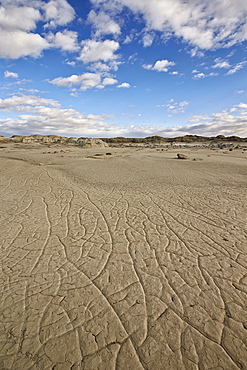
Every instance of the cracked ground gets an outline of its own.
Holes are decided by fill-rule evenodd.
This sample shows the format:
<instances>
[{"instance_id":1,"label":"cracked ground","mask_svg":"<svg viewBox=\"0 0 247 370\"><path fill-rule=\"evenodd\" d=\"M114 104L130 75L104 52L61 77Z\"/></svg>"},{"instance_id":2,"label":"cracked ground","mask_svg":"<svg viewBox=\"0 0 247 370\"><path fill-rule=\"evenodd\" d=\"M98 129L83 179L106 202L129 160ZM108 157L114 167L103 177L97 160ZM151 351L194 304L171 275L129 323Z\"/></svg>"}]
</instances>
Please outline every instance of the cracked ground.
<instances>
[{"instance_id":1,"label":"cracked ground","mask_svg":"<svg viewBox=\"0 0 247 370\"><path fill-rule=\"evenodd\" d=\"M24 147L3 149L0 154L1 248L1 268L0 273L1 289L0 368L5 370L58 369L112 370L117 369L179 370L216 369L228 370L247 369L247 270L247 198L246 183L247 167L246 154L232 152L227 154L198 150L199 161L178 161L175 152L160 152L149 149L110 149L113 155L105 157L106 149L75 149L63 154L38 148L28 149ZM96 159L97 150L103 155Z\"/></svg>"}]
</instances>

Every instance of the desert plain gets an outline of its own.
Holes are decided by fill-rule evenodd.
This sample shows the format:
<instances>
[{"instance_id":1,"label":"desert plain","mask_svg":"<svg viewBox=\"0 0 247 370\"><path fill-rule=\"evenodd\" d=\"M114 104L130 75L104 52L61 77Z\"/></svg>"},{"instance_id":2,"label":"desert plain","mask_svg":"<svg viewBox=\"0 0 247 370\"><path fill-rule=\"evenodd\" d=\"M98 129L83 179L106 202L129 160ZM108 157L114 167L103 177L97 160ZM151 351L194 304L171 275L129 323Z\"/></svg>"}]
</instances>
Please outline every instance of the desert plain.
<instances>
[{"instance_id":1,"label":"desert plain","mask_svg":"<svg viewBox=\"0 0 247 370\"><path fill-rule=\"evenodd\" d=\"M9 370L47 369L124 370L198 370L211 369L228 370L247 369L247 237L247 151L243 144L235 149L211 149L207 146L165 147L138 146L134 147L102 147L82 148L74 145L27 143L2 143L0 150L1 241L0 247L1 267L0 274L1 284L0 369ZM178 152L186 155L188 160L177 159Z\"/></svg>"}]
</instances>

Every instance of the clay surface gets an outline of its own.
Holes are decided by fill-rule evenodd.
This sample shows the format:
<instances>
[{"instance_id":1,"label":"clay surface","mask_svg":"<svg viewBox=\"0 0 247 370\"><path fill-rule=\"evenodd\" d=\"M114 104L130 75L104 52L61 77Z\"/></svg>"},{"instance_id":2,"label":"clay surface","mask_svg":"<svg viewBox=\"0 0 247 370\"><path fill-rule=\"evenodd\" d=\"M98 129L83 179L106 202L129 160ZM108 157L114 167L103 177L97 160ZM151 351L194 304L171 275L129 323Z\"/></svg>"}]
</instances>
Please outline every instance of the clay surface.
<instances>
[{"instance_id":1,"label":"clay surface","mask_svg":"<svg viewBox=\"0 0 247 370\"><path fill-rule=\"evenodd\" d=\"M21 143L3 145L0 150L0 193L1 215L0 251L1 269L0 274L1 288L0 368L5 370L50 369L82 369L89 370L138 369L162 370L247 369L246 343L247 339L247 244L246 240L247 218L246 184L247 172L247 152L240 149L224 152L202 148L181 150L190 160L182 161L177 159L177 149L158 150L147 148L86 148L57 145L52 147Z\"/></svg>"}]
</instances>

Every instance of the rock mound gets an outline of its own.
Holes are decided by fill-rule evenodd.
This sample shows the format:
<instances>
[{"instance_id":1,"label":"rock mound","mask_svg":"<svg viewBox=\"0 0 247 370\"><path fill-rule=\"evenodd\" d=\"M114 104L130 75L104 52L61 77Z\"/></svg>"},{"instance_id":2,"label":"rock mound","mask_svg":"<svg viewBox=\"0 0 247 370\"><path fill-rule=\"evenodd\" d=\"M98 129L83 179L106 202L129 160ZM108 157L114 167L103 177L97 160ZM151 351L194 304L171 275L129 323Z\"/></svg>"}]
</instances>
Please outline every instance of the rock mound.
<instances>
[{"instance_id":1,"label":"rock mound","mask_svg":"<svg viewBox=\"0 0 247 370\"><path fill-rule=\"evenodd\" d=\"M85 138L81 139L79 138L77 142L79 145L79 146L87 148L96 147L108 147L108 144L102 140L101 139L97 139Z\"/></svg>"},{"instance_id":2,"label":"rock mound","mask_svg":"<svg viewBox=\"0 0 247 370\"><path fill-rule=\"evenodd\" d=\"M54 144L67 144L78 145L85 148L96 147L108 147L108 143L100 139L96 139L81 137L80 138L70 137L69 138L55 135L43 135L33 134L35 135L23 136L19 135L15 135L10 138L8 138L0 136L0 142L29 143Z\"/></svg>"}]
</instances>

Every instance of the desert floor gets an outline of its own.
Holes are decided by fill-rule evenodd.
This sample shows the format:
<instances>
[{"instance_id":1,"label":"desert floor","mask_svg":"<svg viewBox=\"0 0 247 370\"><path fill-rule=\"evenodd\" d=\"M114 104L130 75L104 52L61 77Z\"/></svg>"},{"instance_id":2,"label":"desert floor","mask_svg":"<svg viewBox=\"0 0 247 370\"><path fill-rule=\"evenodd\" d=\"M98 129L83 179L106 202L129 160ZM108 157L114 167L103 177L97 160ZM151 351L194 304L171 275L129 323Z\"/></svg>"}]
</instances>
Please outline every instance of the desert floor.
<instances>
[{"instance_id":1,"label":"desert floor","mask_svg":"<svg viewBox=\"0 0 247 370\"><path fill-rule=\"evenodd\" d=\"M247 182L247 151L237 150L181 149L158 150L149 148L96 148L84 149L74 146L14 144L0 144L1 260L1 304L0 369L22 370L35 369L140 370L247 369L247 269ZM177 160L177 153L187 154L190 160Z\"/></svg>"}]
</instances>

